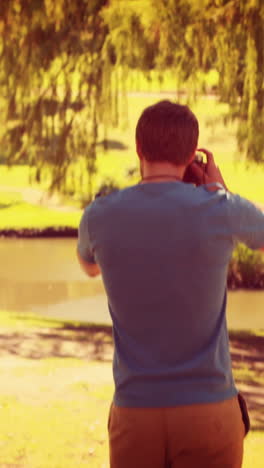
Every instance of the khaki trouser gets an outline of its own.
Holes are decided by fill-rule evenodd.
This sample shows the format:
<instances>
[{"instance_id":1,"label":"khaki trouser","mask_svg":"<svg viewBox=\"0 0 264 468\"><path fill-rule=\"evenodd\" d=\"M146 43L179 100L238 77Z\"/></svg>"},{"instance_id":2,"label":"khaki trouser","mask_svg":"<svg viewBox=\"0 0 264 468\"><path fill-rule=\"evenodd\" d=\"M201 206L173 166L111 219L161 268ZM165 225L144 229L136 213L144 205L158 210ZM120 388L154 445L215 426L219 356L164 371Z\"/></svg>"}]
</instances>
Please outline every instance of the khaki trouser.
<instances>
[{"instance_id":1,"label":"khaki trouser","mask_svg":"<svg viewBox=\"0 0 264 468\"><path fill-rule=\"evenodd\" d=\"M118 407L112 404L109 417L110 468L117 468L240 468L242 464L243 450L243 441L245 434L245 430L237 397L228 400L216 403L182 406L167 408L128 408Z\"/></svg>"}]
</instances>

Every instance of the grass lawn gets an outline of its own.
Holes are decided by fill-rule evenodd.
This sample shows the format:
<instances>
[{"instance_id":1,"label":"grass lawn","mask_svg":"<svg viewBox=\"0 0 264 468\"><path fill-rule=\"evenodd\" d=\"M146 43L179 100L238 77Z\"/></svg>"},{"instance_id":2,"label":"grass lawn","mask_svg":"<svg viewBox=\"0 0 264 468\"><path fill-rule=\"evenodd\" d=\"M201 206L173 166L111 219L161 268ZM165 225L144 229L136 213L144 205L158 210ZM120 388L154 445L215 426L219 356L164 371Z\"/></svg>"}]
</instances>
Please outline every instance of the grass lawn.
<instances>
[{"instance_id":1,"label":"grass lawn","mask_svg":"<svg viewBox=\"0 0 264 468\"><path fill-rule=\"evenodd\" d=\"M10 228L16 229L27 228L38 228L40 229L53 226L60 227L78 227L82 211L81 210L73 211L60 211L56 209L32 204L23 201L21 193L15 192L4 192L0 191L0 230Z\"/></svg>"},{"instance_id":2,"label":"grass lawn","mask_svg":"<svg viewBox=\"0 0 264 468\"><path fill-rule=\"evenodd\" d=\"M43 228L52 226L61 227L78 227L81 215L81 212L62 212L52 209L40 206L36 206L26 203L22 203L18 206L13 206L0 213L4 216L0 216L0 229L13 228Z\"/></svg>"},{"instance_id":3,"label":"grass lawn","mask_svg":"<svg viewBox=\"0 0 264 468\"><path fill-rule=\"evenodd\" d=\"M1 337L0 357L1 365L0 406L1 415L0 422L1 439L0 467L33 468L108 468L107 416L113 392L111 365L112 348L111 341L111 329L107 328L40 318L31 314L24 315L0 311ZM263 405L259 407L259 412L253 412L256 405L253 389L258 392L264 378L258 360L264 338L263 333L231 333L231 349L234 365L234 371L238 384L243 383L248 389L247 399L252 410L252 431L245 440L245 452L243 468L262 468L264 456L264 428Z\"/></svg>"}]
</instances>

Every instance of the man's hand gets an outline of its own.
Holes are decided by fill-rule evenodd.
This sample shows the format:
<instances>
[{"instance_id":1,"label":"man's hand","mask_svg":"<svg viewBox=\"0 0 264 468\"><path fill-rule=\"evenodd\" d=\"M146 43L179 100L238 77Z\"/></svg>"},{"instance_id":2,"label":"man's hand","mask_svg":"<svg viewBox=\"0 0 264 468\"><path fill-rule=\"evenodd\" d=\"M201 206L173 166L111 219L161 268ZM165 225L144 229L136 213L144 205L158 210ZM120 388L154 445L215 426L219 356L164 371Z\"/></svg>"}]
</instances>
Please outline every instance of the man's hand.
<instances>
[{"instance_id":1,"label":"man's hand","mask_svg":"<svg viewBox=\"0 0 264 468\"><path fill-rule=\"evenodd\" d=\"M207 160L206 164L202 165L194 161L190 166L190 168L195 177L197 181L197 185L216 183L220 183L227 190L228 190L225 183L219 168L216 165L212 153L207 150L203 148L200 148L196 150L203 153L206 155ZM215 191L217 188L213 186L208 188L208 190Z\"/></svg>"},{"instance_id":2,"label":"man's hand","mask_svg":"<svg viewBox=\"0 0 264 468\"><path fill-rule=\"evenodd\" d=\"M207 150L203 148L200 148L196 150L205 154L207 159L207 163L206 164L193 161L189 167L191 175L195 181L196 185L208 184L213 183L219 183L227 190L228 190L225 183L219 168L216 165L212 153ZM217 187L213 185L207 188L207 190L212 191L216 191ZM260 210L264 212L263 206L257 206ZM258 250L264 251L264 246Z\"/></svg>"},{"instance_id":3,"label":"man's hand","mask_svg":"<svg viewBox=\"0 0 264 468\"><path fill-rule=\"evenodd\" d=\"M101 274L101 273L100 269L98 265L94 263L89 263L83 260L78 251L77 252L77 257L81 266L82 270L90 277L95 277Z\"/></svg>"}]
</instances>

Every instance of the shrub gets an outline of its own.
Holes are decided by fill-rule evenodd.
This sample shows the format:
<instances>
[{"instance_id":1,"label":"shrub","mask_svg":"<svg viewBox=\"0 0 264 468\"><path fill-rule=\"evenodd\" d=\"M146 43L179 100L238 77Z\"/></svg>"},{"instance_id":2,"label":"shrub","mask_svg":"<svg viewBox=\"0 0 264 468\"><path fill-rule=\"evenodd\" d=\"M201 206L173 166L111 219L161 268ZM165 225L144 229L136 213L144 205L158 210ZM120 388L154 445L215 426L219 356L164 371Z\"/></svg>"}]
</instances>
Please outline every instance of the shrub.
<instances>
[{"instance_id":1,"label":"shrub","mask_svg":"<svg viewBox=\"0 0 264 468\"><path fill-rule=\"evenodd\" d=\"M264 258L262 253L258 251L254 251L241 244L238 244L234 252L231 260L229 265L228 278L228 287L231 289L239 288L258 289L264 289Z\"/></svg>"}]
</instances>

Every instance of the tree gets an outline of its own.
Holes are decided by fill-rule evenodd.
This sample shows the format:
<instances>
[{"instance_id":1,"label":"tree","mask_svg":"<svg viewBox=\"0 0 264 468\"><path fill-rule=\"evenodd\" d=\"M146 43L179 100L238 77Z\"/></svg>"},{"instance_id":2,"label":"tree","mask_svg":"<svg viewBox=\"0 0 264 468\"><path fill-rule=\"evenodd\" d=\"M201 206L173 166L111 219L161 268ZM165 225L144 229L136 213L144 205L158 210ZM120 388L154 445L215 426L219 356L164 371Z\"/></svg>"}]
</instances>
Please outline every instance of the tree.
<instances>
[{"instance_id":1,"label":"tree","mask_svg":"<svg viewBox=\"0 0 264 468\"><path fill-rule=\"evenodd\" d=\"M0 3L0 85L2 114L1 119L2 132L1 139L5 157L8 164L23 162L29 163L34 169L35 178L39 180L48 175L51 190L63 188L70 163L79 159L90 177L88 181L88 192L91 197L92 185L91 179L95 169L96 146L99 122L106 119L110 111L109 84L105 77L105 61L103 51L108 29L101 15L108 0L33 0L8 0Z\"/></svg>"},{"instance_id":2,"label":"tree","mask_svg":"<svg viewBox=\"0 0 264 468\"><path fill-rule=\"evenodd\" d=\"M218 91L221 100L230 104L230 118L238 118L238 144L241 149L245 149L247 158L258 162L264 161L264 73L264 2L260 0L251 0L245 2L241 0L159 0L152 3L159 12L160 38L158 60L163 67L170 63L176 68L178 76L184 81L190 78L199 70L207 71L212 68L217 69L220 77Z\"/></svg>"},{"instance_id":3,"label":"tree","mask_svg":"<svg viewBox=\"0 0 264 468\"><path fill-rule=\"evenodd\" d=\"M231 112L231 117L238 118L239 123L237 136L239 147L245 149L248 159L260 162L264 162L264 134L263 130L264 120L264 49L264 2L260 0L243 1L239 0L219 0L215 2L209 2L208 17L204 19L207 23L212 17L215 31L213 45L216 55L216 66L221 77L219 84L219 92L222 99L230 104Z\"/></svg>"},{"instance_id":4,"label":"tree","mask_svg":"<svg viewBox=\"0 0 264 468\"><path fill-rule=\"evenodd\" d=\"M110 25L108 40L123 66L139 68L147 71L154 67L162 72L170 69L174 70L178 87L187 82L194 82L199 71L218 70L220 78L218 87L219 99L230 104L230 118L238 118L238 139L239 147L245 149L248 158L258 162L264 161L264 90L263 58L264 54L264 0L147 0L143 2L118 0L112 0L108 21Z\"/></svg>"},{"instance_id":5,"label":"tree","mask_svg":"<svg viewBox=\"0 0 264 468\"><path fill-rule=\"evenodd\" d=\"M125 118L126 79L131 69L140 69L146 73L155 68L162 73L169 68L175 71L179 86L189 81L194 81L200 70L217 69L221 77L218 88L220 99L230 104L230 117L239 119L238 142L245 149L248 158L260 162L264 160L264 98L263 84L264 1L258 0L121 0L9 0L0 2L0 102L2 111L0 117L0 136L2 155L9 164L25 162L31 165L36 181L47 177L51 190L63 190L69 172L78 160L79 186L83 185L89 199L92 194L92 181L96 168L96 148L100 124L106 129L112 124L118 125L120 95L124 103L121 118Z\"/></svg>"}]
</instances>

